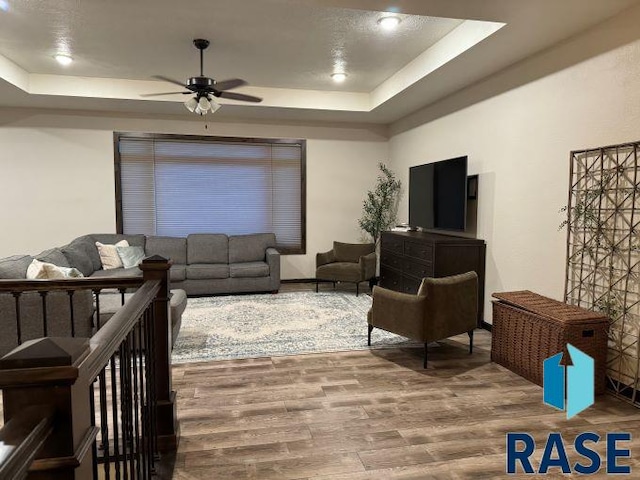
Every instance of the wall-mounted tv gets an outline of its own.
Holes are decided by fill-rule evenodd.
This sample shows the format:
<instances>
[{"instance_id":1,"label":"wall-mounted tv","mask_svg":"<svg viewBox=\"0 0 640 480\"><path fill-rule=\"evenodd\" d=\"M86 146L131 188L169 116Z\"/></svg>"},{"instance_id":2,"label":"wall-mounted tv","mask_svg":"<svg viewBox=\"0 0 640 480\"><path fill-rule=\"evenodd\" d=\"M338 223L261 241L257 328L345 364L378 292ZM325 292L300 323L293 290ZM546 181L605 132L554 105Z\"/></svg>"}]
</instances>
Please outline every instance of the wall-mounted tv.
<instances>
[{"instance_id":1,"label":"wall-mounted tv","mask_svg":"<svg viewBox=\"0 0 640 480\"><path fill-rule=\"evenodd\" d=\"M467 157L463 156L428 164L411 167L409 178L409 224L413 227L419 227L423 229L438 229L456 231L464 231L466 223L467 187Z\"/></svg>"}]
</instances>

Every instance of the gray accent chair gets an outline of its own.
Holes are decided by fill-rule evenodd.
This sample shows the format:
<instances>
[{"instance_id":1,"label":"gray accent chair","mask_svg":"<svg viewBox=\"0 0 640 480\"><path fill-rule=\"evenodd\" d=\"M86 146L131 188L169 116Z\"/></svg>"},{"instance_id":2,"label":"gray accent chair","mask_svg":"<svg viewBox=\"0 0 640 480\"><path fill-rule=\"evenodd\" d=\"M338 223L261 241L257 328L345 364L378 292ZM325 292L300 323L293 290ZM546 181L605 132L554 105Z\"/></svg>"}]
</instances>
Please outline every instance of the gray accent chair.
<instances>
[{"instance_id":1,"label":"gray accent chair","mask_svg":"<svg viewBox=\"0 0 640 480\"><path fill-rule=\"evenodd\" d=\"M473 352L473 332L477 325L478 293L478 277L474 271L462 274L438 278L424 278L416 295L402 293L375 286L373 290L373 304L368 313L368 345L371 346L371 334L374 327L382 329L424 343L424 369L427 365L427 344L466 332L469 336L469 353Z\"/></svg>"},{"instance_id":2,"label":"gray accent chair","mask_svg":"<svg viewBox=\"0 0 640 480\"><path fill-rule=\"evenodd\" d=\"M333 242L333 250L316 254L316 292L318 292L318 286L320 281L329 281L334 283L341 282L355 283L356 287L356 297L359 293L359 283L372 280L375 276L377 260L375 250L375 244L354 244L338 242Z\"/></svg>"}]
</instances>

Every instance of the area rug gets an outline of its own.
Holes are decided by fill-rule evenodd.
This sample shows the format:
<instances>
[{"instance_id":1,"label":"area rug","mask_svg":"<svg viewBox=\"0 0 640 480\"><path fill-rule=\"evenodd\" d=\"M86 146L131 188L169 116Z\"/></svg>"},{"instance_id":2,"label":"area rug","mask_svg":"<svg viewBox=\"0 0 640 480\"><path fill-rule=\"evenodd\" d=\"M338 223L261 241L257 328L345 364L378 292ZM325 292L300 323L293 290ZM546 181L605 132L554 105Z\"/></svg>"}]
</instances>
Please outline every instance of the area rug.
<instances>
[{"instance_id":1,"label":"area rug","mask_svg":"<svg viewBox=\"0 0 640 480\"><path fill-rule=\"evenodd\" d=\"M190 298L182 319L182 325L173 350L172 359L173 363L286 355L305 353L367 349L367 313L373 300L367 294L356 297L353 293L337 292L291 292L289 293L228 296L201 298ZM375 328L372 340L372 347L384 347L414 344L405 338Z\"/></svg>"}]
</instances>

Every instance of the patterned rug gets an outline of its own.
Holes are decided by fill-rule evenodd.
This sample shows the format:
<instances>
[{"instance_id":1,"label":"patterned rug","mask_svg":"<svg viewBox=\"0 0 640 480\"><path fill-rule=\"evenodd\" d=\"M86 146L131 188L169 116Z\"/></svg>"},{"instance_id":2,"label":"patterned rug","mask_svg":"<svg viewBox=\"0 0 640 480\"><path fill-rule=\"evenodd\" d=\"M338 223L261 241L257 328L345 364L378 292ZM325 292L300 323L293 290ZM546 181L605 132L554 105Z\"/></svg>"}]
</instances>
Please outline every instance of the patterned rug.
<instances>
[{"instance_id":1,"label":"patterned rug","mask_svg":"<svg viewBox=\"0 0 640 480\"><path fill-rule=\"evenodd\" d=\"M187 308L182 317L182 326L174 347L172 358L174 363L214 360L286 355L303 353L367 349L367 313L373 300L367 294L356 297L354 293L336 292L291 292L291 293L228 296L189 299ZM413 343L402 337L377 329L372 335L372 347L407 345Z\"/></svg>"}]
</instances>

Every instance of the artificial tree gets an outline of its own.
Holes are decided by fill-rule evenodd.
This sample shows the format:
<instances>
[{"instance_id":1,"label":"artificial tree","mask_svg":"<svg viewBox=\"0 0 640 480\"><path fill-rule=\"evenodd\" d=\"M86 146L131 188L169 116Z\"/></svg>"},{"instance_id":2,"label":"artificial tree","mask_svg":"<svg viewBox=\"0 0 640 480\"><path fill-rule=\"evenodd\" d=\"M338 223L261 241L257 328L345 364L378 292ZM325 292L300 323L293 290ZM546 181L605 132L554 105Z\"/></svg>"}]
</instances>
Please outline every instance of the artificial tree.
<instances>
[{"instance_id":1,"label":"artificial tree","mask_svg":"<svg viewBox=\"0 0 640 480\"><path fill-rule=\"evenodd\" d=\"M380 172L377 178L376 184L374 189L367 192L367 196L363 203L363 210L362 215L358 222L360 228L372 237L372 242L378 246L382 232L389 229L395 222L397 214L398 203L402 184L391 170L382 163L378 164Z\"/></svg>"}]
</instances>

